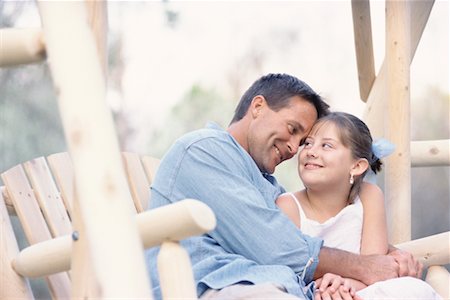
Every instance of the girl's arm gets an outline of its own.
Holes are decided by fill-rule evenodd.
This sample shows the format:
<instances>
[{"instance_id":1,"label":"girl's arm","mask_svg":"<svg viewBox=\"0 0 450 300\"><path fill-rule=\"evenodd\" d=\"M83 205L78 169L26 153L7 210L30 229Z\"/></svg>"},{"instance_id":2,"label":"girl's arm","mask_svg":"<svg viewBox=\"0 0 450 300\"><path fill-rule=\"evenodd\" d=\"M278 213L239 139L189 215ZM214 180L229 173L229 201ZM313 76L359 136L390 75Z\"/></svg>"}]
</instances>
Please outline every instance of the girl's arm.
<instances>
[{"instance_id":1,"label":"girl's arm","mask_svg":"<svg viewBox=\"0 0 450 300\"><path fill-rule=\"evenodd\" d=\"M388 250L387 228L384 201L384 194L378 186L364 182L361 187L360 193L360 197L363 207L363 223L361 243L361 254L365 255L374 254L387 254Z\"/></svg>"},{"instance_id":2,"label":"girl's arm","mask_svg":"<svg viewBox=\"0 0 450 300\"><path fill-rule=\"evenodd\" d=\"M294 201L296 201L291 195L287 194L281 194L276 200L276 204L287 217L299 228L300 228L300 217L298 207Z\"/></svg>"}]
</instances>

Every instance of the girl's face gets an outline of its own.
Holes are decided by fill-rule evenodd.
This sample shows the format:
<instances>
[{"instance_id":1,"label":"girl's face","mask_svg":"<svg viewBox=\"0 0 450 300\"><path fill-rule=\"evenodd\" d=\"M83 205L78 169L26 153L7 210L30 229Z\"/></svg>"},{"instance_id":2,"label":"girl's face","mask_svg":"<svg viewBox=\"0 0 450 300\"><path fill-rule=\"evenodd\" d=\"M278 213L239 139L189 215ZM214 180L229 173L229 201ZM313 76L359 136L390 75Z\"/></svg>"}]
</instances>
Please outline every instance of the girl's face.
<instances>
[{"instance_id":1,"label":"girl's face","mask_svg":"<svg viewBox=\"0 0 450 300\"><path fill-rule=\"evenodd\" d=\"M314 125L310 133L306 139L302 150L300 151L298 163L298 169L301 180L307 188L324 188L329 189L334 187L343 188L350 188L349 180L350 176L350 172L356 161L352 156L351 150L343 145L337 127L331 122L325 122Z\"/></svg>"}]
</instances>

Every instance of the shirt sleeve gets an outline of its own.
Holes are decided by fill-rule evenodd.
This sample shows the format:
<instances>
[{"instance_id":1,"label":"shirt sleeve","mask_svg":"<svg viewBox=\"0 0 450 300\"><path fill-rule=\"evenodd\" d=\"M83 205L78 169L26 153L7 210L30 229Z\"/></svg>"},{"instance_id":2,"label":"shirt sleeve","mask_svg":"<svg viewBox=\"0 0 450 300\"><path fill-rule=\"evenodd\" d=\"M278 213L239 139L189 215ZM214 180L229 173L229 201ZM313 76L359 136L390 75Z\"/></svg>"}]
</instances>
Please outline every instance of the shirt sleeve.
<instances>
[{"instance_id":1,"label":"shirt sleeve","mask_svg":"<svg viewBox=\"0 0 450 300\"><path fill-rule=\"evenodd\" d=\"M206 139L188 146L181 156L177 158L178 163L172 174L173 180L169 189L169 199L176 200L187 198L194 198L206 203L215 213L217 220L217 228L208 234L228 252L236 253L263 265L286 265L290 267L307 283L311 281L318 263L318 255L323 242L319 239L304 235L273 203L275 199L271 199L271 206L267 201L268 197L273 198L273 186L269 184L272 194L255 184L255 176L260 174L249 171L249 161L242 158L235 145L218 140Z\"/></svg>"}]
</instances>

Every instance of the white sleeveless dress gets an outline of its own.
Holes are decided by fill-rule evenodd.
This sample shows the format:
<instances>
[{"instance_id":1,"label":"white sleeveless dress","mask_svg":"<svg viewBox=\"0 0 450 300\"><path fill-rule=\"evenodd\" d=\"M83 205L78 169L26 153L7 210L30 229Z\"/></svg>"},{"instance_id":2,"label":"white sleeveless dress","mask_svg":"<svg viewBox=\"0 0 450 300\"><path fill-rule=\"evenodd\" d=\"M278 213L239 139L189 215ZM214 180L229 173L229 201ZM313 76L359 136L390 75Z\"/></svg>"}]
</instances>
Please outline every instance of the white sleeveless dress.
<instances>
[{"instance_id":1,"label":"white sleeveless dress","mask_svg":"<svg viewBox=\"0 0 450 300\"><path fill-rule=\"evenodd\" d=\"M343 209L335 216L329 219L323 223L307 218L302 208L300 203L293 193L287 193L292 197L298 208L300 219L300 228L303 233L315 237L321 237L324 241L324 246L341 249L358 254L360 253L360 249L363 221L363 206L358 196L355 200L353 204L347 206Z\"/></svg>"},{"instance_id":2,"label":"white sleeveless dress","mask_svg":"<svg viewBox=\"0 0 450 300\"><path fill-rule=\"evenodd\" d=\"M293 193L288 193L297 205L300 217L300 228L303 233L315 237L321 237L324 241L324 246L340 249L359 254L361 241L363 222L363 207L359 197L356 198L353 204L347 206L343 209L335 216L322 223L307 218L302 208L300 203ZM358 291L357 295L366 300L397 300L401 299L410 300L439 300L443 299L424 281L410 277L402 277L378 282Z\"/></svg>"}]
</instances>

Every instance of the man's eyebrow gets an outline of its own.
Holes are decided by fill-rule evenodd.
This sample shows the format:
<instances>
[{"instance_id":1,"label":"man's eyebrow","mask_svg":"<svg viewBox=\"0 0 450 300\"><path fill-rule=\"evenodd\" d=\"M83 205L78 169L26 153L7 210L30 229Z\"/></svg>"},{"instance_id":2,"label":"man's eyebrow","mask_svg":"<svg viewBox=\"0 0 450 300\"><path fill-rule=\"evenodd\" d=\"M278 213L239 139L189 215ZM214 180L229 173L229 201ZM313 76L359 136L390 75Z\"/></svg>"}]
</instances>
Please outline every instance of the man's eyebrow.
<instances>
[{"instance_id":1,"label":"man's eyebrow","mask_svg":"<svg viewBox=\"0 0 450 300\"><path fill-rule=\"evenodd\" d=\"M296 127L296 129L302 132L305 132L305 127L300 123L296 121L293 122L295 127Z\"/></svg>"}]
</instances>

